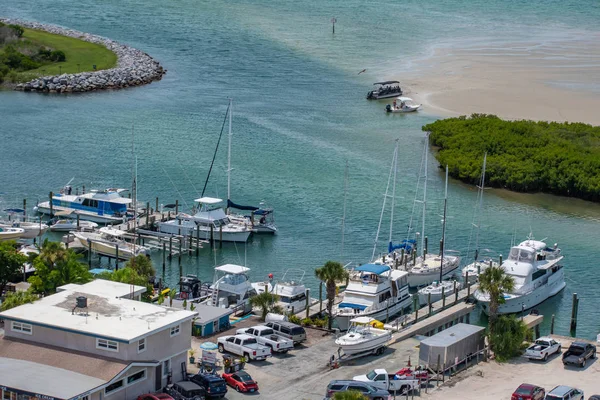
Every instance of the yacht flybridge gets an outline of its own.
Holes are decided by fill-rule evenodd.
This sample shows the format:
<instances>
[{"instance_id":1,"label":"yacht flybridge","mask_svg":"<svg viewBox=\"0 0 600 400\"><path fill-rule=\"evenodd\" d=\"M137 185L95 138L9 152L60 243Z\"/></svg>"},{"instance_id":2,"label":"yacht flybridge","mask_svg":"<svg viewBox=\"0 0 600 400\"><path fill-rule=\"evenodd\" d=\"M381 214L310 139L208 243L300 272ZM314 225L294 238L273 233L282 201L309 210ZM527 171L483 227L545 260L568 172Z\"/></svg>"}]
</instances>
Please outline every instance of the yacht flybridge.
<instances>
[{"instance_id":1,"label":"yacht flybridge","mask_svg":"<svg viewBox=\"0 0 600 400\"><path fill-rule=\"evenodd\" d=\"M215 268L215 274L214 283L210 286L211 294L207 301L207 303L213 306L225 308L241 308L246 312L251 312L250 297L256 295L256 291L253 287L247 274L251 268L233 264L226 264Z\"/></svg>"},{"instance_id":2,"label":"yacht flybridge","mask_svg":"<svg viewBox=\"0 0 600 400\"><path fill-rule=\"evenodd\" d=\"M563 268L561 264L563 257L556 243L553 247L549 247L542 241L537 241L530 235L529 239L511 248L508 258L501 266L510 277L514 278L514 290L510 293L504 293L504 303L499 305L498 314L518 313L531 308L543 302L548 298L557 294L566 286ZM489 314L489 295L478 290L473 295L481 303L484 312Z\"/></svg>"}]
</instances>

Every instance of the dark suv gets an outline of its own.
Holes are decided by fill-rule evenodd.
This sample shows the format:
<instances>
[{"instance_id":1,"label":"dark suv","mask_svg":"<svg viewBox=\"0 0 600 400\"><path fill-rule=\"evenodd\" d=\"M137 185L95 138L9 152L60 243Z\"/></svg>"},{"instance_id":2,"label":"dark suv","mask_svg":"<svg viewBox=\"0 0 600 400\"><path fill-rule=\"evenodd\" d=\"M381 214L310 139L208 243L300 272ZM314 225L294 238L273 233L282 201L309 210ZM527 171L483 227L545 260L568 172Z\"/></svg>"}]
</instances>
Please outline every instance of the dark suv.
<instances>
[{"instance_id":1,"label":"dark suv","mask_svg":"<svg viewBox=\"0 0 600 400\"><path fill-rule=\"evenodd\" d=\"M227 392L226 382L223 378L216 374L200 373L190 377L190 381L195 383L205 389L206 392L205 397L209 399L218 399L224 397Z\"/></svg>"},{"instance_id":2,"label":"dark suv","mask_svg":"<svg viewBox=\"0 0 600 400\"><path fill-rule=\"evenodd\" d=\"M307 340L306 332L304 328L298 325L285 321L278 321L274 322L269 322L265 324L267 327L272 328L275 334L282 336L291 340L295 343L293 344L295 345Z\"/></svg>"},{"instance_id":3,"label":"dark suv","mask_svg":"<svg viewBox=\"0 0 600 400\"><path fill-rule=\"evenodd\" d=\"M194 383L189 381L182 381L172 385L171 387L167 387L165 391L168 394L176 400L205 400L205 389Z\"/></svg>"},{"instance_id":4,"label":"dark suv","mask_svg":"<svg viewBox=\"0 0 600 400\"><path fill-rule=\"evenodd\" d=\"M327 388L325 399L329 399L333 398L336 392L357 391L370 400L386 400L390 398L389 392L385 390L375 388L367 383L350 380L332 380Z\"/></svg>"}]
</instances>

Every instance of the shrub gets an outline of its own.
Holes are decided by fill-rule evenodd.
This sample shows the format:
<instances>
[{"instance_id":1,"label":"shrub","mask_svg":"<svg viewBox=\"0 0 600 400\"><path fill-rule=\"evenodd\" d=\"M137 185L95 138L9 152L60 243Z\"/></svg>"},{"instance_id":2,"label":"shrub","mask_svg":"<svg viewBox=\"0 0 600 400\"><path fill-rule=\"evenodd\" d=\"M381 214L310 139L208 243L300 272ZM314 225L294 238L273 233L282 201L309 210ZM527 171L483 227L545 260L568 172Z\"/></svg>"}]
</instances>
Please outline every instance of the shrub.
<instances>
[{"instance_id":1,"label":"shrub","mask_svg":"<svg viewBox=\"0 0 600 400\"><path fill-rule=\"evenodd\" d=\"M24 28L18 25L17 25L12 24L8 26L14 31L17 37L20 38L23 36L24 32Z\"/></svg>"},{"instance_id":2,"label":"shrub","mask_svg":"<svg viewBox=\"0 0 600 400\"><path fill-rule=\"evenodd\" d=\"M64 52L60 50L54 50L56 51L52 51L51 54L50 58L52 61L59 62L63 62L66 60L66 56Z\"/></svg>"},{"instance_id":3,"label":"shrub","mask_svg":"<svg viewBox=\"0 0 600 400\"><path fill-rule=\"evenodd\" d=\"M495 323L494 333L491 334L490 343L498 361L503 362L522 354L523 344L527 336L527 328L524 322L512 315L508 316L500 316Z\"/></svg>"},{"instance_id":4,"label":"shrub","mask_svg":"<svg viewBox=\"0 0 600 400\"><path fill-rule=\"evenodd\" d=\"M302 322L302 321L298 316L294 315L290 315L288 318L289 322L300 325Z\"/></svg>"},{"instance_id":5,"label":"shrub","mask_svg":"<svg viewBox=\"0 0 600 400\"><path fill-rule=\"evenodd\" d=\"M7 76L8 76L8 80L12 83L17 83L19 79L19 77L16 71L10 71Z\"/></svg>"},{"instance_id":6,"label":"shrub","mask_svg":"<svg viewBox=\"0 0 600 400\"><path fill-rule=\"evenodd\" d=\"M301 320L301 324L305 326L308 326L313 325L313 320L309 318L305 318Z\"/></svg>"}]
</instances>

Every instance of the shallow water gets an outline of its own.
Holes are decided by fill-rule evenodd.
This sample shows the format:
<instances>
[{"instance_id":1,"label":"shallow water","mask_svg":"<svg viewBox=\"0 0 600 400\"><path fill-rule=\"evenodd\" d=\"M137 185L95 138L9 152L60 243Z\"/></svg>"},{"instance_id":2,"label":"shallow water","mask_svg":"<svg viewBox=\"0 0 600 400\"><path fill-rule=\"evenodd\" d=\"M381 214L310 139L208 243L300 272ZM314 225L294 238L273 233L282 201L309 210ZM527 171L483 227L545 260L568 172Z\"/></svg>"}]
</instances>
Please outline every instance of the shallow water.
<instances>
[{"instance_id":1,"label":"shallow water","mask_svg":"<svg viewBox=\"0 0 600 400\"><path fill-rule=\"evenodd\" d=\"M127 2L0 0L2 14L58 24L106 36L142 49L160 60L168 72L163 80L141 88L79 95L41 95L0 91L2 166L0 170L1 205L19 205L26 196L30 206L75 177L74 184L91 188L131 185L131 131L135 131L139 200L167 204L179 199L186 209L200 195L229 98L234 97L234 121L232 199L239 204L256 204L263 199L275 207L280 232L276 237L256 236L246 246L224 245L222 250L203 249L199 258L183 257L183 273L196 273L204 280L212 279L214 265L228 262L249 265L254 280L262 280L271 272L279 277L288 267L307 270L306 282L314 289L318 288L312 270L331 258L348 262L367 262L371 255L395 138L400 138L398 202L395 214L395 240L402 239L410 218L423 143L422 125L436 119L426 113L410 115L385 115L382 103L363 100L372 83L423 66L436 47L506 41L514 45L521 40L552 41L556 37L594 30L600 11L596 2L534 1L530 2L478 1L465 8L455 1L408 1L397 5L387 2L331 1L285 2L250 1L165 3L152 0ZM598 206L569 199L499 193L495 190L486 192L481 245L507 255L514 232L518 241L531 233L563 248L568 285L565 291L538 308L547 315L557 314L556 333L568 334L572 291L581 295L578 336L593 338L600 329L594 309L600 298L595 286L597 280ZM449 188L447 246L465 252L469 247L476 189L453 181ZM437 243L441 234L443 175L430 155L427 231L431 243ZM226 197L226 146L221 147L206 195ZM344 164L350 163L344 254L340 256ZM176 259L166 267L166 279L174 285L180 269ZM379 252L386 248L387 227L380 235ZM331 35L330 17L337 16L336 33ZM161 254L153 256L160 271Z\"/></svg>"}]
</instances>

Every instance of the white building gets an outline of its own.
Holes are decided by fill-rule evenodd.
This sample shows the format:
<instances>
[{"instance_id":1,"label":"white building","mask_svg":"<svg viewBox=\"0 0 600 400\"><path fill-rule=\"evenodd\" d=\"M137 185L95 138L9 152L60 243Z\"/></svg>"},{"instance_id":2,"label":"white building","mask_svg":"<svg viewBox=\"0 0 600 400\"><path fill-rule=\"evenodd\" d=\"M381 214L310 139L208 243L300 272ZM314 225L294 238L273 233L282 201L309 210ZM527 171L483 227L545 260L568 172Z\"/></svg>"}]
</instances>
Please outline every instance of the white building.
<instances>
[{"instance_id":1,"label":"white building","mask_svg":"<svg viewBox=\"0 0 600 400\"><path fill-rule=\"evenodd\" d=\"M0 313L0 318L5 321L5 336L0 338L0 392L3 400L18 400L36 397L45 399L120 400L136 399L140 394L161 390L167 383L182 380L188 351L190 347L192 318L198 313L132 300L142 294L144 287L99 280L83 285L64 285L57 293L34 302ZM86 307L78 308L78 301L80 306L86 303Z\"/></svg>"}]
</instances>

